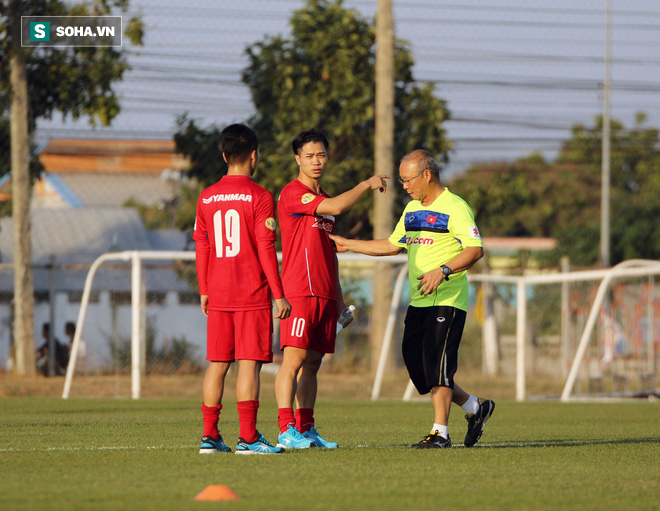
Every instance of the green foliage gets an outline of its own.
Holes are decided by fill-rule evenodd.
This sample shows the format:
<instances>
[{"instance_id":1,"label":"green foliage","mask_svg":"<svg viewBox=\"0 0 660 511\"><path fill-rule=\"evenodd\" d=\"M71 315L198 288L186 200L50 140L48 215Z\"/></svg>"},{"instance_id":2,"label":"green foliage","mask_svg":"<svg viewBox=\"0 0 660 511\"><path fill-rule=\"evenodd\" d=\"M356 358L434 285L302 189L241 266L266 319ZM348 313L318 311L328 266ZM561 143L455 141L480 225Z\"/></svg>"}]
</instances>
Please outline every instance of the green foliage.
<instances>
[{"instance_id":1,"label":"green foliage","mask_svg":"<svg viewBox=\"0 0 660 511\"><path fill-rule=\"evenodd\" d=\"M186 113L177 118L178 131L173 135L176 148L176 152L186 157L190 162L187 172L188 176L198 181L204 188L216 182L227 173L227 165L223 158L220 145L222 129L216 126L212 126L207 130L199 127Z\"/></svg>"},{"instance_id":2,"label":"green foliage","mask_svg":"<svg viewBox=\"0 0 660 511\"><path fill-rule=\"evenodd\" d=\"M119 101L113 89L113 84L122 79L124 73L129 67L125 54L120 50L111 48L75 47L71 48L21 48L25 61L29 101L28 110L28 124L30 132L34 131L38 118L50 119L57 110L65 118L68 114L74 119L87 115L91 124L109 125L111 121L120 111ZM0 2L0 177L10 172L10 157L8 116L11 104L10 59L12 49L15 45L11 33L9 9L7 2ZM117 10L127 13L129 0L94 0L73 4L58 0L22 0L19 13L24 16L79 16L116 14ZM124 36L134 45L141 45L144 34L143 23L139 17L132 17L125 25ZM33 181L43 170L33 150L30 165L30 174ZM7 202L0 205L0 217L11 213L11 204Z\"/></svg>"},{"instance_id":3,"label":"green foliage","mask_svg":"<svg viewBox=\"0 0 660 511\"><path fill-rule=\"evenodd\" d=\"M552 263L557 264L561 255L569 255L574 266L593 265L597 262L600 233L601 169L601 135L602 119L597 117L593 127L575 126L570 140L563 143L560 153L554 162L548 164L537 154L509 163L487 163L474 166L452 183L452 189L464 198L474 209L483 236L520 236L555 237L559 246L552 256ZM659 134L656 128L646 127L644 114L638 114L634 128L626 129L621 122L611 121L611 228L613 264L632 258L660 259L660 228L656 220L660 211L660 155Z\"/></svg>"},{"instance_id":4,"label":"green foliage","mask_svg":"<svg viewBox=\"0 0 660 511\"><path fill-rule=\"evenodd\" d=\"M247 48L249 64L243 73L243 80L250 89L257 114L251 121L260 138L262 160L258 170L260 183L275 194L299 174L291 149L291 140L301 131L315 127L325 132L329 140L329 171L323 182L324 189L332 196L342 192L374 174L375 46L375 32L373 26L355 11L343 8L342 1L310 0L302 9L295 11L290 21L291 39L273 35ZM395 159L418 147L428 148L442 161L446 161L449 145L442 123L450 117L444 102L434 96L432 84L420 87L414 84L412 73L413 60L409 50L400 40L395 47ZM338 219L338 230L352 236L371 237L371 221L372 197L361 201ZM380 173L396 175L398 165L390 169L376 169ZM402 194L394 185L390 190Z\"/></svg>"}]
</instances>

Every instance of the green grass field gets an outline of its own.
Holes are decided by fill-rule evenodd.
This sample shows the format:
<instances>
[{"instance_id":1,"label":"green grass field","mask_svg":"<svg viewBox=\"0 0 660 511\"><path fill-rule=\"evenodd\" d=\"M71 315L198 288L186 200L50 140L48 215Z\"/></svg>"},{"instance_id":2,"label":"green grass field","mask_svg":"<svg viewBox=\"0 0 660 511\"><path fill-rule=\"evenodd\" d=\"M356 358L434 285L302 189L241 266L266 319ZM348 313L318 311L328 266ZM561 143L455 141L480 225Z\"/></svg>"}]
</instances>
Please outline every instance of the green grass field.
<instances>
[{"instance_id":1,"label":"green grass field","mask_svg":"<svg viewBox=\"0 0 660 511\"><path fill-rule=\"evenodd\" d=\"M453 406L449 430L456 446L453 450L416 451L408 447L425 435L431 424L431 408L428 402L333 400L319 403L316 420L324 435L342 445L336 452L315 449L272 456L198 455L197 450L202 426L198 400L112 400L106 399L8 398L0 400L0 510L140 509L145 510L230 509L234 510L279 509L449 510L454 509L506 510L571 509L660 509L660 404L645 402L566 404L554 402L518 403L500 400L481 440L473 450L461 447L466 425L460 409ZM238 501L195 502L194 497L209 485L227 485L242 497ZM232 448L239 430L234 401L227 401L221 420L221 431ZM266 401L261 404L259 429L272 441L276 440L275 401Z\"/></svg>"}]
</instances>

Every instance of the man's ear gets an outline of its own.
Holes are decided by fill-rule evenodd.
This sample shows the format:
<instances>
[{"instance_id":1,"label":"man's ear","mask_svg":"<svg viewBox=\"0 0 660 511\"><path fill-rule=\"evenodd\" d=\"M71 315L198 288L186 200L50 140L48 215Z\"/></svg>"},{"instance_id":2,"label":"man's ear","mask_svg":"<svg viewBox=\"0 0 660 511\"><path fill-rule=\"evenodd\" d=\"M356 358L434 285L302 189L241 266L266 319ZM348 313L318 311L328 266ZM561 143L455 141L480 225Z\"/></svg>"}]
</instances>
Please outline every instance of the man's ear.
<instances>
[{"instance_id":1,"label":"man's ear","mask_svg":"<svg viewBox=\"0 0 660 511\"><path fill-rule=\"evenodd\" d=\"M223 151L222 155L225 162L228 163L227 160L227 159L224 152Z\"/></svg>"}]
</instances>

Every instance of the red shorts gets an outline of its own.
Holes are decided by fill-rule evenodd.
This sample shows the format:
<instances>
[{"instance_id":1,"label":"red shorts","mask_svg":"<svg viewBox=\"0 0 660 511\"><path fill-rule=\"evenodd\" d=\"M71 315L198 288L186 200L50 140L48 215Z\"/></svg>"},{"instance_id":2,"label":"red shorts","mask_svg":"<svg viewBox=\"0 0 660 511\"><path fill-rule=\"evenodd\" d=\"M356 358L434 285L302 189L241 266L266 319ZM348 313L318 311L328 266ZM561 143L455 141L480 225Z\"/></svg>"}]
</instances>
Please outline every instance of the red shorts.
<instances>
[{"instance_id":1,"label":"red shorts","mask_svg":"<svg viewBox=\"0 0 660 511\"><path fill-rule=\"evenodd\" d=\"M288 300L292 307L291 316L280 323L280 344L282 348L289 346L305 349L309 349L324 353L334 353L336 333L336 328L338 317L338 306L336 301L315 297L299 297Z\"/></svg>"},{"instance_id":2,"label":"red shorts","mask_svg":"<svg viewBox=\"0 0 660 511\"><path fill-rule=\"evenodd\" d=\"M273 319L272 308L264 309L232 312L228 311L209 311L207 326L207 360L211 361L230 362L236 360L251 360L267 362L273 361L272 345Z\"/></svg>"}]
</instances>

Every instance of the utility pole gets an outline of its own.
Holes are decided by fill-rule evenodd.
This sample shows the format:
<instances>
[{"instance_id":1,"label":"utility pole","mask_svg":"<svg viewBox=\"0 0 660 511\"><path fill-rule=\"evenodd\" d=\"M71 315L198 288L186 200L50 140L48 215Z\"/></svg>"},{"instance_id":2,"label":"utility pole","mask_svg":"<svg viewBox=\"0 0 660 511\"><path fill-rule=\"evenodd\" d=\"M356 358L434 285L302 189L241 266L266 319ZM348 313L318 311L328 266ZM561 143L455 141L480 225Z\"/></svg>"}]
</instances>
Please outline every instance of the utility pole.
<instances>
[{"instance_id":1,"label":"utility pole","mask_svg":"<svg viewBox=\"0 0 660 511\"><path fill-rule=\"evenodd\" d=\"M599 260L602 267L606 268L610 266L610 186L611 176L610 167L611 163L610 156L610 117L611 59L611 0L607 0L606 9L606 26L605 63L605 73L603 91L602 144L602 167L601 206L601 223L600 246Z\"/></svg>"},{"instance_id":2,"label":"utility pole","mask_svg":"<svg viewBox=\"0 0 660 511\"><path fill-rule=\"evenodd\" d=\"M392 7L392 0L378 0L378 10L376 18L375 111L375 137L374 150L375 174L394 174L394 33ZM374 372L377 367L382 346L391 302L394 271L390 264L380 262L375 264L373 302L371 320L371 367ZM388 238L393 229L393 194L391 190L385 194L375 193L373 217L374 239ZM392 179L390 185L394 186L396 180Z\"/></svg>"},{"instance_id":3,"label":"utility pole","mask_svg":"<svg viewBox=\"0 0 660 511\"><path fill-rule=\"evenodd\" d=\"M10 80L12 93L10 129L11 143L12 197L12 207L14 246L14 329L16 372L20 375L31 376L35 374L34 315L34 290L31 247L30 209L29 204L30 196L28 112L28 90L23 50L21 46L21 0L9 0L11 41Z\"/></svg>"}]
</instances>

